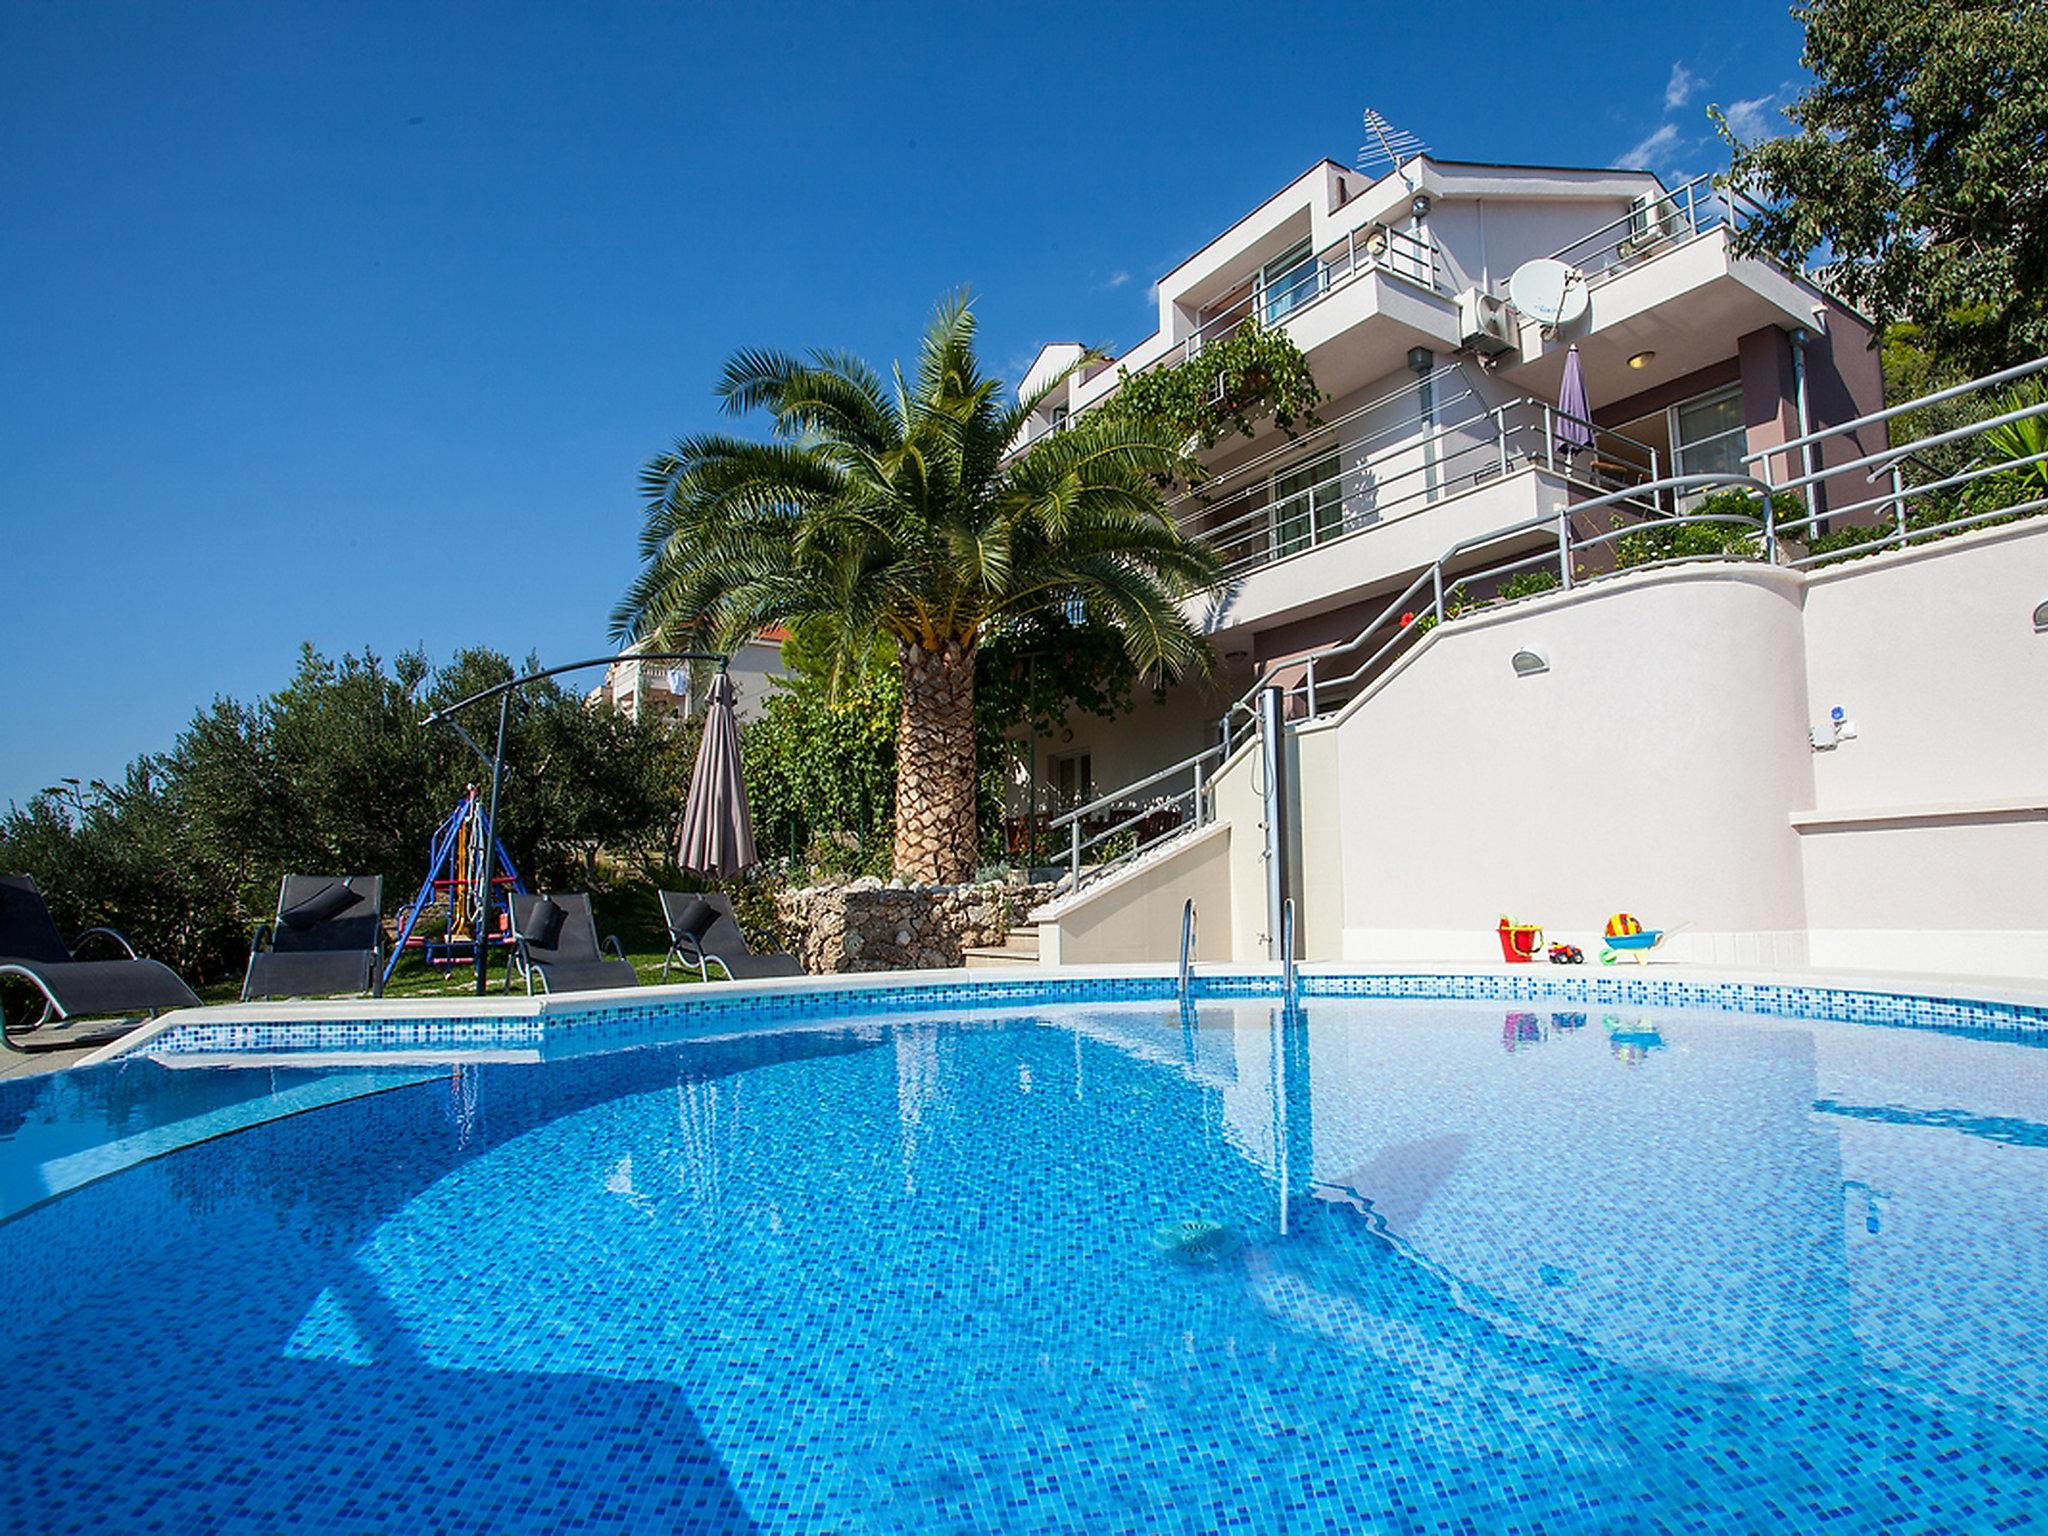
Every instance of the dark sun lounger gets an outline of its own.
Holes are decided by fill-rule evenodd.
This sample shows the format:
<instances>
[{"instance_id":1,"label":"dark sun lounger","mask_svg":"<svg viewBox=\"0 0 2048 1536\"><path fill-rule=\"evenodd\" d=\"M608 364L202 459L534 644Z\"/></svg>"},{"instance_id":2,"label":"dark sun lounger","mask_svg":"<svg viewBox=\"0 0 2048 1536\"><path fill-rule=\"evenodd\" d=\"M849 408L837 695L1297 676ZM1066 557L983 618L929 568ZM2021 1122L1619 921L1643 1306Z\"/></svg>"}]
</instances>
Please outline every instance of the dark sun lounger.
<instances>
[{"instance_id":1,"label":"dark sun lounger","mask_svg":"<svg viewBox=\"0 0 2048 1536\"><path fill-rule=\"evenodd\" d=\"M31 1049L86 1043L87 1036L69 1031L63 1039L44 1042L25 1039L21 1036L46 1024L76 1018L121 1017L122 1027L102 1032L108 1039L125 1031L133 1017L168 1009L199 1006L201 1000L175 973L159 962L138 957L132 945L112 928L93 928L69 946L64 942L31 876L0 876L0 975L19 976L37 989L44 999L43 1015L20 1030L8 1030L8 1044ZM83 960L75 952L95 937L120 952L123 958Z\"/></svg>"},{"instance_id":2,"label":"dark sun lounger","mask_svg":"<svg viewBox=\"0 0 2048 1536\"><path fill-rule=\"evenodd\" d=\"M606 958L599 943L588 894L559 894L545 895L513 893L511 906L515 951L507 971L508 989L514 968L523 974L530 994L538 978L542 992L552 993L638 986L638 977L614 934L604 941L616 958Z\"/></svg>"},{"instance_id":3,"label":"dark sun lounger","mask_svg":"<svg viewBox=\"0 0 2048 1536\"><path fill-rule=\"evenodd\" d=\"M664 962L662 979L666 980L672 961L696 970L701 980L711 980L711 967L718 967L727 979L742 980L805 975L804 967L798 959L785 953L755 954L751 949L736 921L728 897L714 893L699 895L662 890L660 898L671 944Z\"/></svg>"},{"instance_id":4,"label":"dark sun lounger","mask_svg":"<svg viewBox=\"0 0 2048 1536\"><path fill-rule=\"evenodd\" d=\"M261 998L330 996L348 994L382 995L381 877L288 875L282 880L275 922L257 931L241 993L244 1001Z\"/></svg>"}]
</instances>

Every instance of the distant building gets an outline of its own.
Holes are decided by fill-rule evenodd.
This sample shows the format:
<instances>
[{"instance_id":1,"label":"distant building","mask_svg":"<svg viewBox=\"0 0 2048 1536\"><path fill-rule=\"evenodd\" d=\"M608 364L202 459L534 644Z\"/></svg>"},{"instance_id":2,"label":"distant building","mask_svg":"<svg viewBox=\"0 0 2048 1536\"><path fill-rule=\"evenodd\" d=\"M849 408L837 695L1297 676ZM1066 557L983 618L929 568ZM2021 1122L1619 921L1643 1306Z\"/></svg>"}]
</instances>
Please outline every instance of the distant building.
<instances>
[{"instance_id":1,"label":"distant building","mask_svg":"<svg viewBox=\"0 0 2048 1536\"><path fill-rule=\"evenodd\" d=\"M601 682L586 698L591 704L605 703L631 718L640 718L644 710L658 717L687 717L699 705L691 691L693 669L686 663L647 662L631 659L612 663ZM734 683L739 717L746 719L757 713L772 681L782 676L782 646L789 633L776 626L743 643L733 655L727 669ZM645 645L629 648L637 652L654 648Z\"/></svg>"}]
</instances>

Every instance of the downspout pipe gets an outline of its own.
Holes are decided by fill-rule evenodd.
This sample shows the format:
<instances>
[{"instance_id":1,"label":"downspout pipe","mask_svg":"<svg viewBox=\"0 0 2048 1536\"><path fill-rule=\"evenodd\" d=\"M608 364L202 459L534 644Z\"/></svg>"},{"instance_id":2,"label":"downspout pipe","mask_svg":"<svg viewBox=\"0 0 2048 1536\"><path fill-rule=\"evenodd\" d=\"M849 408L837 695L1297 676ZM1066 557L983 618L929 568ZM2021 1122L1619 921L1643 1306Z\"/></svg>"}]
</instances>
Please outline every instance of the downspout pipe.
<instances>
[{"instance_id":1,"label":"downspout pipe","mask_svg":"<svg viewBox=\"0 0 2048 1536\"><path fill-rule=\"evenodd\" d=\"M1811 340L1810 332L1801 327L1790 333L1795 385L1796 437L1806 438L1812 431L1806 350ZM1802 488L1808 517L1817 517L1820 513L1818 480L1808 478ZM1817 445L1810 441L1801 444L1801 475L1811 477L1818 467L1816 461ZM1813 524L1814 531L1826 532L1824 525Z\"/></svg>"}]
</instances>

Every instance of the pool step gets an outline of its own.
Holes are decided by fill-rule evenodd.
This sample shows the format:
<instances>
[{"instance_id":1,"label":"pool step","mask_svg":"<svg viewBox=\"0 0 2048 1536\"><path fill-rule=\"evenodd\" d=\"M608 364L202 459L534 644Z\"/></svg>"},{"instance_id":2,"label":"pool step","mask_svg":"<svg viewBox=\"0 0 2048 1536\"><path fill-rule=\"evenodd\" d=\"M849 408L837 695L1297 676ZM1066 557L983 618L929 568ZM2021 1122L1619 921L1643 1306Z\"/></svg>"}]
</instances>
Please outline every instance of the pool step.
<instances>
[{"instance_id":1,"label":"pool step","mask_svg":"<svg viewBox=\"0 0 2048 1536\"><path fill-rule=\"evenodd\" d=\"M963 952L963 962L966 967L973 968L1039 964L1039 943L1036 927L1029 925L1011 930L1002 946L967 947Z\"/></svg>"}]
</instances>

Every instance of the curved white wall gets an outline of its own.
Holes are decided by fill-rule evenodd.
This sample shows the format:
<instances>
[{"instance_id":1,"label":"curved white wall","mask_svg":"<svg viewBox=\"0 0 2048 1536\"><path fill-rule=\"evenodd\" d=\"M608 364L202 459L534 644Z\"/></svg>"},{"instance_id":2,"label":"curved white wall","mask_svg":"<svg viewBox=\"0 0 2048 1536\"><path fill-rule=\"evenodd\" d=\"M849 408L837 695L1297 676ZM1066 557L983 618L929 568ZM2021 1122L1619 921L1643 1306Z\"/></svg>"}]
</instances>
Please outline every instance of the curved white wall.
<instances>
[{"instance_id":1,"label":"curved white wall","mask_svg":"<svg viewBox=\"0 0 2048 1536\"><path fill-rule=\"evenodd\" d=\"M1689 926L1671 948L1678 957L1784 964L1802 961L1805 915L1799 844L1789 813L1813 803L1797 575L1732 563L1623 577L1445 626L1336 724L1346 958L1499 957L1493 930L1501 914L1543 923L1557 939L1596 941L1609 913L1626 908L1650 926ZM1510 658L1523 647L1548 656L1548 672L1517 677Z\"/></svg>"}]
</instances>

